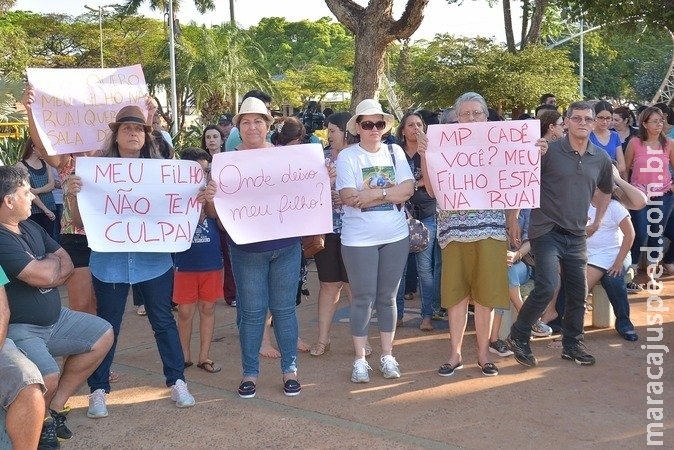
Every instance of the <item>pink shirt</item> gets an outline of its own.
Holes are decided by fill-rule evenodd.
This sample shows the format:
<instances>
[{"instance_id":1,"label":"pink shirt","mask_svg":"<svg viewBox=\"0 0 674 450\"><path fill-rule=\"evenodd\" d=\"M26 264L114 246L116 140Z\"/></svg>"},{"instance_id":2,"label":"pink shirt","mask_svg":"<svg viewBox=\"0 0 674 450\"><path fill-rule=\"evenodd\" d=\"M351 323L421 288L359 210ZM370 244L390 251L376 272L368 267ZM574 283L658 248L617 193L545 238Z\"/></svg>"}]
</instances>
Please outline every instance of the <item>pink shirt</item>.
<instances>
[{"instance_id":1,"label":"pink shirt","mask_svg":"<svg viewBox=\"0 0 674 450\"><path fill-rule=\"evenodd\" d=\"M634 156L630 183L646 194L652 194L659 196L669 191L672 183L672 178L669 169L670 156L669 155L669 148L665 147L664 151L660 148L654 149L645 147L641 139L635 136L631 140L634 150ZM656 168L661 167L663 169L654 171L647 168ZM646 188L648 184L653 185L650 191Z\"/></svg>"}]
</instances>

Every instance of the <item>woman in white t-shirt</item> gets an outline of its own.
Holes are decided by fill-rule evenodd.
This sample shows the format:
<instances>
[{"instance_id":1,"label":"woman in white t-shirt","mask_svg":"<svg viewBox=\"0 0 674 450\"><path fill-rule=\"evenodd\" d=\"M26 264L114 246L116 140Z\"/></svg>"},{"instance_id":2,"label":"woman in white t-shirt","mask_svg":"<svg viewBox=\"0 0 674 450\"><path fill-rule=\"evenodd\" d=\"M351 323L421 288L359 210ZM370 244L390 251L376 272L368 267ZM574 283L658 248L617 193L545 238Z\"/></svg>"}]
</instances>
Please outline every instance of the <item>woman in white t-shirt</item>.
<instances>
[{"instance_id":1,"label":"woman in white t-shirt","mask_svg":"<svg viewBox=\"0 0 674 450\"><path fill-rule=\"evenodd\" d=\"M393 126L393 116L384 112L377 100L367 99L359 103L353 116L347 123L347 132L360 137L360 143L342 150L337 161L336 188L344 205L344 214L342 218L342 254L352 292L350 319L351 330L356 356L350 381L357 383L369 382L369 367L366 358L368 329L373 307L376 309L381 341L380 368L385 378L399 378L400 372L397 361L391 354L396 324L396 295L409 250L409 233L404 210L401 206L410 198L413 192L413 177L403 150L397 145L387 146L381 142L381 137Z\"/></svg>"},{"instance_id":2,"label":"woman in white t-shirt","mask_svg":"<svg viewBox=\"0 0 674 450\"><path fill-rule=\"evenodd\" d=\"M619 334L627 341L638 341L638 336L629 317L630 309L624 275L631 262L630 249L635 237L635 233L628 210L618 200L612 199L609 205L599 228L594 234L587 239L587 252L588 256L587 271L588 292L600 281L605 290L612 306L616 317L615 327ZM593 223L596 212L594 204L598 190L597 188L588 212L588 223Z\"/></svg>"}]
</instances>

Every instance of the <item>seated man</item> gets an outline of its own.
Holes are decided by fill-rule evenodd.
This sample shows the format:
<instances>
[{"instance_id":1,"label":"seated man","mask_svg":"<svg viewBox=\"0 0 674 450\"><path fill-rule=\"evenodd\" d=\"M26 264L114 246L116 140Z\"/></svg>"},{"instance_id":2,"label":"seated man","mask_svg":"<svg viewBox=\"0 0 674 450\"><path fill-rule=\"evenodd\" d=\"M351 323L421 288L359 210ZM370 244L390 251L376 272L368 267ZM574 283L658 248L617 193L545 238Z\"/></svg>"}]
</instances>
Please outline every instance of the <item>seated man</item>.
<instances>
[{"instance_id":1,"label":"seated man","mask_svg":"<svg viewBox=\"0 0 674 450\"><path fill-rule=\"evenodd\" d=\"M44 422L40 448L58 448L56 435L67 440L72 434L65 424L67 410L65 404L103 359L113 342L112 328L107 321L87 313L77 312L61 306L61 300L57 287L63 284L73 272L73 264L68 255L40 226L27 219L30 214L31 203L34 196L31 192L27 170L17 167L0 167L0 263L11 280L6 289L10 312L9 325L7 335L40 370L47 390L45 396L45 416L54 418ZM54 357L64 357L62 372Z\"/></svg>"},{"instance_id":2,"label":"seated man","mask_svg":"<svg viewBox=\"0 0 674 450\"><path fill-rule=\"evenodd\" d=\"M34 450L38 446L45 408L43 393L44 385L38 368L17 349L12 340L6 338L8 324L10 314L4 285L9 282L4 271L0 266L0 401L4 410L0 424L0 448L5 448L9 444L5 439L4 430L11 441L11 447L15 450L21 449Z\"/></svg>"}]
</instances>

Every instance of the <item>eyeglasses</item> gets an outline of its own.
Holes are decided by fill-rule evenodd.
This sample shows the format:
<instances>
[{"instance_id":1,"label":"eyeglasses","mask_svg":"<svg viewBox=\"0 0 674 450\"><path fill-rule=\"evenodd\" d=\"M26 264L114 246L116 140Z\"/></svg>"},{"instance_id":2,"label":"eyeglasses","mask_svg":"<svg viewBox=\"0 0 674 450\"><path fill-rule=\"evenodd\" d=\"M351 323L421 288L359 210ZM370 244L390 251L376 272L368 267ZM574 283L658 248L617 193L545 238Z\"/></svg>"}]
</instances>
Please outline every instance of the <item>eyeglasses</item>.
<instances>
[{"instance_id":1,"label":"eyeglasses","mask_svg":"<svg viewBox=\"0 0 674 450\"><path fill-rule=\"evenodd\" d=\"M612 120L612 117L601 117L597 116L596 119L598 121L605 121L607 122Z\"/></svg>"},{"instance_id":2,"label":"eyeglasses","mask_svg":"<svg viewBox=\"0 0 674 450\"><path fill-rule=\"evenodd\" d=\"M359 122L360 127L365 130L369 131L375 128L380 131L384 129L386 126L386 122L384 121L379 121L375 122L369 121L361 121L363 122Z\"/></svg>"},{"instance_id":3,"label":"eyeglasses","mask_svg":"<svg viewBox=\"0 0 674 450\"><path fill-rule=\"evenodd\" d=\"M645 122L647 123L657 125L662 125L664 124L664 120L660 119L656 119L654 120L649 120Z\"/></svg>"},{"instance_id":4,"label":"eyeglasses","mask_svg":"<svg viewBox=\"0 0 674 450\"><path fill-rule=\"evenodd\" d=\"M576 124L586 123L590 124L595 122L595 118L589 117L572 116L572 117L567 118Z\"/></svg>"},{"instance_id":5,"label":"eyeglasses","mask_svg":"<svg viewBox=\"0 0 674 450\"><path fill-rule=\"evenodd\" d=\"M564 125L563 121L561 122L557 122L553 125L558 126L562 126Z\"/></svg>"},{"instance_id":6,"label":"eyeglasses","mask_svg":"<svg viewBox=\"0 0 674 450\"><path fill-rule=\"evenodd\" d=\"M464 112L459 114L458 117L462 118L463 119L476 118L480 118L486 116L486 114L482 111L473 111L471 112Z\"/></svg>"}]
</instances>

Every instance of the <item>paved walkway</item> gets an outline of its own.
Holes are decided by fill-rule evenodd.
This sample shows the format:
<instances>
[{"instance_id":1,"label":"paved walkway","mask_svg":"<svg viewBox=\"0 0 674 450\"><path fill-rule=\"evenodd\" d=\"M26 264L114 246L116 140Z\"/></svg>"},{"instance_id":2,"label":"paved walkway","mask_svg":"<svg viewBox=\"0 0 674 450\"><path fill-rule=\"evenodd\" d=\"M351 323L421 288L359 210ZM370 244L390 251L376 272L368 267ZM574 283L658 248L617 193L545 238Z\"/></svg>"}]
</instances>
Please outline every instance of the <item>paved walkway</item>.
<instances>
[{"instance_id":1,"label":"paved walkway","mask_svg":"<svg viewBox=\"0 0 674 450\"><path fill-rule=\"evenodd\" d=\"M370 334L374 352L369 361L374 370L369 384L350 383L352 353L346 309L340 310L333 328L331 350L320 358L301 353L298 369L303 388L300 397L284 397L278 360L262 359L257 398L241 400L235 391L240 380L240 357L234 309L223 303L218 305L212 358L225 367L219 374L209 374L193 366L185 371L188 383L199 404L183 411L175 408L164 385L161 364L147 319L137 316L129 300L113 369L122 374L108 398L110 417L96 420L86 418L87 388L71 399L70 427L76 435L61 445L65 449L94 449L117 448L133 449L284 448L542 448L643 448L646 444L647 380L646 337L656 335L646 330L646 292L631 296L632 315L641 338L637 343L624 342L613 329L587 329L586 343L599 362L593 367L582 367L560 358L561 350L548 348L551 338L536 339L532 345L540 366L526 370L511 358L494 358L502 373L497 377L484 377L477 367L474 332L470 320L464 346L464 368L448 379L437 376L436 371L448 352L446 324L434 332L418 331L419 298L408 302L404 327L397 331L395 353L404 374L399 380L384 380L378 369L378 339L375 325ZM652 396L664 400L665 445L674 449L674 366L671 355L664 356L664 394ZM298 310L302 338L311 343L316 337L316 300L319 289L314 271L309 280L310 297L304 299ZM663 312L662 342L674 351L674 311ZM666 305L671 304L674 278L668 278L662 296ZM193 350L198 350L198 335L193 336Z\"/></svg>"}]
</instances>

